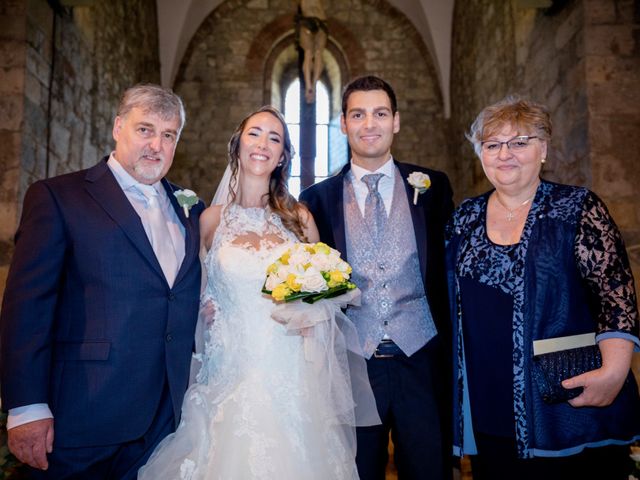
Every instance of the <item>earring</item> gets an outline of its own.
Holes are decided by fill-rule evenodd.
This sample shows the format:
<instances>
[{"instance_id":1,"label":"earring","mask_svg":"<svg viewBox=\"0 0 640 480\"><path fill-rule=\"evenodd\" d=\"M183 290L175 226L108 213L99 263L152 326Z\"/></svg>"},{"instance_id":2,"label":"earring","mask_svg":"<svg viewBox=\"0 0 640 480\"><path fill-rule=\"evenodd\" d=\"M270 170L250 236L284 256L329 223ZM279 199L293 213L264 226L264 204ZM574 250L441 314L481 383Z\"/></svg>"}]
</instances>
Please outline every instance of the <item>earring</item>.
<instances>
[{"instance_id":1,"label":"earring","mask_svg":"<svg viewBox=\"0 0 640 480\"><path fill-rule=\"evenodd\" d=\"M542 158L541 161L542 164L546 163L546 158Z\"/></svg>"},{"instance_id":2,"label":"earring","mask_svg":"<svg viewBox=\"0 0 640 480\"><path fill-rule=\"evenodd\" d=\"M281 167L283 164L282 160L281 163L280 161L277 165L277 167Z\"/></svg>"}]
</instances>

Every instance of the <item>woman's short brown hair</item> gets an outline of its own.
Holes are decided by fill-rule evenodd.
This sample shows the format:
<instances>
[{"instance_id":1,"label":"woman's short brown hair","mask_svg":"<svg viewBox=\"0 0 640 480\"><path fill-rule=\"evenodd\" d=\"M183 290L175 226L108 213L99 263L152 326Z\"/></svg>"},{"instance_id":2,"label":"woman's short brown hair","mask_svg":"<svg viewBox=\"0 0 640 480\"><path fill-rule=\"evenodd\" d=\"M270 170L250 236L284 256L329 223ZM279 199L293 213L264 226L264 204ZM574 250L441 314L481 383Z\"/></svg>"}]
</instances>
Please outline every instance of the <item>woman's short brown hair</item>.
<instances>
[{"instance_id":1,"label":"woman's short brown hair","mask_svg":"<svg viewBox=\"0 0 640 480\"><path fill-rule=\"evenodd\" d=\"M498 102L484 108L478 115L471 126L470 131L465 136L473 145L476 154L480 157L481 149L481 143L490 136L497 133L504 125L510 125L521 135L533 134L545 141L550 141L552 132L552 124L548 109L544 105L513 95L509 95Z\"/></svg>"}]
</instances>

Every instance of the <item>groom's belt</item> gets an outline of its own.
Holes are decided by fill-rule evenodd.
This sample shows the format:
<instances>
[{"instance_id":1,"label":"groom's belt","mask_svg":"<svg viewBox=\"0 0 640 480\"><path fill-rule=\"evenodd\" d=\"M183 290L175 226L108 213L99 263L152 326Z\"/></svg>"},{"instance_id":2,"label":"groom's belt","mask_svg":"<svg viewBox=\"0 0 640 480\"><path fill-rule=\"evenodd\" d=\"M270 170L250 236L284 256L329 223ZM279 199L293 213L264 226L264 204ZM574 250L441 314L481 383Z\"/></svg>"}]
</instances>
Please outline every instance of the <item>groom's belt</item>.
<instances>
[{"instance_id":1,"label":"groom's belt","mask_svg":"<svg viewBox=\"0 0 640 480\"><path fill-rule=\"evenodd\" d=\"M383 339L377 347L373 355L374 358L392 358L395 356L405 356L402 350L392 340L388 339Z\"/></svg>"}]
</instances>

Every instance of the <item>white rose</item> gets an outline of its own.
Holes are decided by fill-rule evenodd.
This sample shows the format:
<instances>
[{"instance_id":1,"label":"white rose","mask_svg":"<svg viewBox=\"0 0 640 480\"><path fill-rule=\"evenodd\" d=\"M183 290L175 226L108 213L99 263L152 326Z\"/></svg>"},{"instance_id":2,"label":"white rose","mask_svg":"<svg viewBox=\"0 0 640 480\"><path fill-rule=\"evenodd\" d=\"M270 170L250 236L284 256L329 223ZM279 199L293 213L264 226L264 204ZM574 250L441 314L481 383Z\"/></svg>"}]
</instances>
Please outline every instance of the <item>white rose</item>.
<instances>
[{"instance_id":1,"label":"white rose","mask_svg":"<svg viewBox=\"0 0 640 480\"><path fill-rule=\"evenodd\" d=\"M310 262L311 256L308 252L302 249L297 249L292 252L288 260L289 265L293 266L297 266L306 264Z\"/></svg>"},{"instance_id":2,"label":"white rose","mask_svg":"<svg viewBox=\"0 0 640 480\"><path fill-rule=\"evenodd\" d=\"M415 171L410 174L408 178L409 184L415 188L422 189L427 189L430 185L430 179L429 175L422 172Z\"/></svg>"},{"instance_id":3,"label":"white rose","mask_svg":"<svg viewBox=\"0 0 640 480\"><path fill-rule=\"evenodd\" d=\"M349 264L346 262L342 260L341 260L335 265L334 269L337 270L338 270L343 273L344 273L348 272L349 268Z\"/></svg>"},{"instance_id":4,"label":"white rose","mask_svg":"<svg viewBox=\"0 0 640 480\"><path fill-rule=\"evenodd\" d=\"M276 274L272 274L268 276L265 284L265 288L270 291L274 291L272 290L283 281Z\"/></svg>"},{"instance_id":5,"label":"white rose","mask_svg":"<svg viewBox=\"0 0 640 480\"><path fill-rule=\"evenodd\" d=\"M313 268L309 268L304 275L298 278L298 281L301 285L301 291L306 292L319 292L324 291L328 289L326 282L320 273L320 272Z\"/></svg>"},{"instance_id":6,"label":"white rose","mask_svg":"<svg viewBox=\"0 0 640 480\"><path fill-rule=\"evenodd\" d=\"M327 271L331 270L332 265L331 260L329 255L321 254L316 254L311 257L310 262L313 268L314 268L318 271Z\"/></svg>"}]
</instances>

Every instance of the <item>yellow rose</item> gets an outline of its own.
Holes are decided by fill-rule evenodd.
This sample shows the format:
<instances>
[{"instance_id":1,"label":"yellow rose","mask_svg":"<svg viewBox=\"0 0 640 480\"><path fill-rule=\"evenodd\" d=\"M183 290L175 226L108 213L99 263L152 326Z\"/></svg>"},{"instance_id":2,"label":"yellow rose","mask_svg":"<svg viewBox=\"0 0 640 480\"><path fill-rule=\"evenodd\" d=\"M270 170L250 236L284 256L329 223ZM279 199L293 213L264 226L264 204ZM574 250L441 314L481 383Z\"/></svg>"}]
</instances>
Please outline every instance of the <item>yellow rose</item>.
<instances>
[{"instance_id":1,"label":"yellow rose","mask_svg":"<svg viewBox=\"0 0 640 480\"><path fill-rule=\"evenodd\" d=\"M321 253L327 255L331 254L330 253L331 249L329 246L322 242L319 242L315 244L315 252L317 253Z\"/></svg>"},{"instance_id":2,"label":"yellow rose","mask_svg":"<svg viewBox=\"0 0 640 480\"><path fill-rule=\"evenodd\" d=\"M300 284L296 282L297 278L298 277L294 274L292 273L288 275L286 280L286 284L289 289L294 292L299 292L301 288Z\"/></svg>"},{"instance_id":3,"label":"yellow rose","mask_svg":"<svg viewBox=\"0 0 640 480\"><path fill-rule=\"evenodd\" d=\"M291 291L287 286L286 284L282 283L281 283L274 288L271 294L274 299L278 301L282 301L287 296L291 293Z\"/></svg>"},{"instance_id":4,"label":"yellow rose","mask_svg":"<svg viewBox=\"0 0 640 480\"><path fill-rule=\"evenodd\" d=\"M330 272L329 271L329 275L328 286L331 288L335 287L343 283L345 279L344 275L338 270L334 270Z\"/></svg>"}]
</instances>

